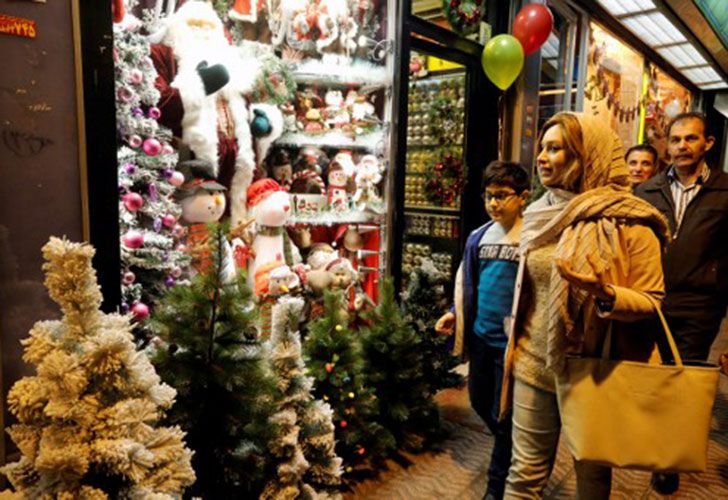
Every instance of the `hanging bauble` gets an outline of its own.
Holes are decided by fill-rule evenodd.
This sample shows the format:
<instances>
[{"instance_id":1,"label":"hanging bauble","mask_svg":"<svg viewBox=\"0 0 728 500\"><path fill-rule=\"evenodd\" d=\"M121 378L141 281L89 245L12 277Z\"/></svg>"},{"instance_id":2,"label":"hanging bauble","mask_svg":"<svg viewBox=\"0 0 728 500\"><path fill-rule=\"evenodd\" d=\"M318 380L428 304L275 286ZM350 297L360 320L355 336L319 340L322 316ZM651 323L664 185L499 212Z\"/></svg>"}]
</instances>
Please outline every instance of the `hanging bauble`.
<instances>
[{"instance_id":1,"label":"hanging bauble","mask_svg":"<svg viewBox=\"0 0 728 500\"><path fill-rule=\"evenodd\" d=\"M178 238L182 238L185 235L186 229L184 226L178 224L174 226L173 231L173 235Z\"/></svg>"},{"instance_id":2,"label":"hanging bauble","mask_svg":"<svg viewBox=\"0 0 728 500\"><path fill-rule=\"evenodd\" d=\"M136 170L136 166L135 165L131 163L128 163L124 165L124 172L129 175L133 174Z\"/></svg>"},{"instance_id":3,"label":"hanging bauble","mask_svg":"<svg viewBox=\"0 0 728 500\"><path fill-rule=\"evenodd\" d=\"M348 424L346 420L341 420L339 424L341 428L346 428Z\"/></svg>"},{"instance_id":4,"label":"hanging bauble","mask_svg":"<svg viewBox=\"0 0 728 500\"><path fill-rule=\"evenodd\" d=\"M357 449L356 453L363 456L366 452L366 449L363 447L361 447Z\"/></svg>"},{"instance_id":5,"label":"hanging bauble","mask_svg":"<svg viewBox=\"0 0 728 500\"><path fill-rule=\"evenodd\" d=\"M341 325L336 325L335 327L335 331L340 332L343 330L343 326Z\"/></svg>"},{"instance_id":6,"label":"hanging bauble","mask_svg":"<svg viewBox=\"0 0 728 500\"><path fill-rule=\"evenodd\" d=\"M161 231L162 227L162 219L158 218L155 218L153 221L153 227L154 231L158 233Z\"/></svg>"},{"instance_id":7,"label":"hanging bauble","mask_svg":"<svg viewBox=\"0 0 728 500\"><path fill-rule=\"evenodd\" d=\"M176 251L183 253L184 253L188 251L188 247L184 244L180 243L176 248Z\"/></svg>"},{"instance_id":8,"label":"hanging bauble","mask_svg":"<svg viewBox=\"0 0 728 500\"><path fill-rule=\"evenodd\" d=\"M122 241L124 246L130 249L138 249L144 245L144 236L140 231L136 230L130 230L123 236Z\"/></svg>"},{"instance_id":9,"label":"hanging bauble","mask_svg":"<svg viewBox=\"0 0 728 500\"><path fill-rule=\"evenodd\" d=\"M130 102L132 99L134 94L133 94L132 90L125 86L122 86L117 89L117 97L121 102L126 103Z\"/></svg>"},{"instance_id":10,"label":"hanging bauble","mask_svg":"<svg viewBox=\"0 0 728 500\"><path fill-rule=\"evenodd\" d=\"M170 287L174 286L176 282L175 278L171 276L168 276L165 281L165 286Z\"/></svg>"},{"instance_id":11,"label":"hanging bauble","mask_svg":"<svg viewBox=\"0 0 728 500\"><path fill-rule=\"evenodd\" d=\"M170 144L166 143L162 146L161 153L164 155L169 155L174 153L174 149Z\"/></svg>"},{"instance_id":12,"label":"hanging bauble","mask_svg":"<svg viewBox=\"0 0 728 500\"><path fill-rule=\"evenodd\" d=\"M132 306L131 311L136 321L143 321L150 316L150 312L149 307L145 304L141 302L137 302Z\"/></svg>"},{"instance_id":13,"label":"hanging bauble","mask_svg":"<svg viewBox=\"0 0 728 500\"><path fill-rule=\"evenodd\" d=\"M143 197L137 193L133 192L129 192L122 197L123 203L127 210L131 212L135 212L143 206L144 202Z\"/></svg>"},{"instance_id":14,"label":"hanging bauble","mask_svg":"<svg viewBox=\"0 0 728 500\"><path fill-rule=\"evenodd\" d=\"M123 274L122 281L124 285L130 285L134 283L136 278L134 273L130 271L128 271Z\"/></svg>"},{"instance_id":15,"label":"hanging bauble","mask_svg":"<svg viewBox=\"0 0 728 500\"><path fill-rule=\"evenodd\" d=\"M326 369L327 373L331 373L333 371L334 367L334 365L330 363L326 363L325 366L325 371Z\"/></svg>"},{"instance_id":16,"label":"hanging bauble","mask_svg":"<svg viewBox=\"0 0 728 500\"><path fill-rule=\"evenodd\" d=\"M171 177L174 171L170 168L164 168L161 173L163 178L168 179Z\"/></svg>"},{"instance_id":17,"label":"hanging bauble","mask_svg":"<svg viewBox=\"0 0 728 500\"><path fill-rule=\"evenodd\" d=\"M129 312L129 306L126 302L122 302L121 305L121 310L123 314L125 314Z\"/></svg>"},{"instance_id":18,"label":"hanging bauble","mask_svg":"<svg viewBox=\"0 0 728 500\"><path fill-rule=\"evenodd\" d=\"M165 227L169 228L173 228L176 223L176 217L170 214L168 214L163 217L162 222Z\"/></svg>"},{"instance_id":19,"label":"hanging bauble","mask_svg":"<svg viewBox=\"0 0 728 500\"><path fill-rule=\"evenodd\" d=\"M146 155L152 157L159 155L162 149L161 143L155 138L149 138L144 141L143 145L143 149Z\"/></svg>"},{"instance_id":20,"label":"hanging bauble","mask_svg":"<svg viewBox=\"0 0 728 500\"><path fill-rule=\"evenodd\" d=\"M161 111L158 107L154 106L148 110L148 114L149 118L151 118L155 120L158 120L161 116Z\"/></svg>"},{"instance_id":21,"label":"hanging bauble","mask_svg":"<svg viewBox=\"0 0 728 500\"><path fill-rule=\"evenodd\" d=\"M134 149L139 148L142 144L142 139L139 135L133 134L133 135L128 136L127 141L130 147Z\"/></svg>"},{"instance_id":22,"label":"hanging bauble","mask_svg":"<svg viewBox=\"0 0 728 500\"><path fill-rule=\"evenodd\" d=\"M132 116L137 117L135 118L140 118L144 116L144 114L143 110L139 107L135 107L132 111Z\"/></svg>"},{"instance_id":23,"label":"hanging bauble","mask_svg":"<svg viewBox=\"0 0 728 500\"><path fill-rule=\"evenodd\" d=\"M151 201L156 202L158 199L158 190L156 184L152 183L148 186L148 190L149 196Z\"/></svg>"},{"instance_id":24,"label":"hanging bauble","mask_svg":"<svg viewBox=\"0 0 728 500\"><path fill-rule=\"evenodd\" d=\"M271 123L267 115L263 110L259 109L253 109L255 117L252 122L250 127L252 136L256 138L259 138L267 136L271 133L272 129Z\"/></svg>"},{"instance_id":25,"label":"hanging bauble","mask_svg":"<svg viewBox=\"0 0 728 500\"><path fill-rule=\"evenodd\" d=\"M349 391L348 396L350 399L354 399L355 397L355 393L351 392L350 393Z\"/></svg>"},{"instance_id":26,"label":"hanging bauble","mask_svg":"<svg viewBox=\"0 0 728 500\"><path fill-rule=\"evenodd\" d=\"M174 171L169 178L169 183L176 187L180 187L184 182L185 180L184 176L181 172L177 171Z\"/></svg>"},{"instance_id":27,"label":"hanging bauble","mask_svg":"<svg viewBox=\"0 0 728 500\"><path fill-rule=\"evenodd\" d=\"M182 269L178 266L176 266L171 270L170 274L175 278L177 278L181 277L182 273Z\"/></svg>"},{"instance_id":28,"label":"hanging bauble","mask_svg":"<svg viewBox=\"0 0 728 500\"><path fill-rule=\"evenodd\" d=\"M144 75L139 69L135 68L129 72L129 83L136 86L140 85L143 81L144 79Z\"/></svg>"}]
</instances>

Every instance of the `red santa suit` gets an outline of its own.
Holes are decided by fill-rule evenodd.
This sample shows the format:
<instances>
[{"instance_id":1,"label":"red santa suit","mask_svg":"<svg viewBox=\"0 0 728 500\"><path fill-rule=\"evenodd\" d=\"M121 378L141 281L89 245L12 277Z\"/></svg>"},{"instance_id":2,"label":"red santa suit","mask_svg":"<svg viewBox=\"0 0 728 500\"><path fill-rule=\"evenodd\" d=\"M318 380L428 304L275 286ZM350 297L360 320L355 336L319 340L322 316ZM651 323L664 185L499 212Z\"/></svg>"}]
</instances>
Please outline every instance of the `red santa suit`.
<instances>
[{"instance_id":1,"label":"red santa suit","mask_svg":"<svg viewBox=\"0 0 728 500\"><path fill-rule=\"evenodd\" d=\"M250 126L253 108L264 109L274 129L269 136L258 140L258 161L262 161L270 145L280 134L283 128L281 112L274 106L259 104L250 106L244 95L252 91L258 74L258 62L252 59L244 60L226 37L222 22L210 4L199 1L188 1L176 12L166 20L164 31L156 35L161 43L152 45L151 57L158 73L156 85L162 96L158 105L162 112L160 122L171 129L192 152L196 158L209 161L218 168L215 173L219 182L229 189L230 211L233 227L246 219L246 191L252 180L257 163ZM198 68L202 60L210 67L221 64L230 76L228 83L208 96Z\"/></svg>"}]
</instances>

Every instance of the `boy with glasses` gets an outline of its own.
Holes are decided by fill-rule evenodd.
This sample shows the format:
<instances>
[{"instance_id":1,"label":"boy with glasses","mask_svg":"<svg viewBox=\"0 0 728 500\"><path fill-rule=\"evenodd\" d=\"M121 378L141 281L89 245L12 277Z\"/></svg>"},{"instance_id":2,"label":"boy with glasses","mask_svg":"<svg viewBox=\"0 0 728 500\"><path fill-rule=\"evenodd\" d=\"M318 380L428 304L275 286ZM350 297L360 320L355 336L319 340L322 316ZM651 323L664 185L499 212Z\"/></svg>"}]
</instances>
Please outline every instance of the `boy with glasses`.
<instances>
[{"instance_id":1,"label":"boy with glasses","mask_svg":"<svg viewBox=\"0 0 728 500\"><path fill-rule=\"evenodd\" d=\"M515 162L493 161L487 166L483 177L482 194L491 221L472 232L468 237L456 280L455 309L443 315L437 322L436 329L439 333L450 335L457 329L468 351L469 363L468 387L472 407L488 426L495 440L488 472L488 486L484 499L502 499L511 459L511 417L498 422L500 391L503 374L503 362L507 339L503 322L511 313L519 256L518 249L523 210L528 196L529 176L525 168Z\"/></svg>"}]
</instances>

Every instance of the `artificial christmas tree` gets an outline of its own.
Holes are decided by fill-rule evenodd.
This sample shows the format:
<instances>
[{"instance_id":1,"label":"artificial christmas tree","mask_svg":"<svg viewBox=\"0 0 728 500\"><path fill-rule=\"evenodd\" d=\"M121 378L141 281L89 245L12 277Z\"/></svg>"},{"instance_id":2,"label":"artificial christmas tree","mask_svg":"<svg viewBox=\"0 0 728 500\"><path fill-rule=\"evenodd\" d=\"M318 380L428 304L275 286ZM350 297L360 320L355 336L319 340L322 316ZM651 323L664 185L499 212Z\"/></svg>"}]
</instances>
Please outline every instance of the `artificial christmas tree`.
<instances>
[{"instance_id":1,"label":"artificial christmas tree","mask_svg":"<svg viewBox=\"0 0 728 500\"><path fill-rule=\"evenodd\" d=\"M160 338L162 344L152 357L163 380L178 389L177 403L169 418L188 432L188 443L194 452L193 463L198 479L191 489L192 494L208 498L253 498L260 494L264 485L268 458L267 446L276 434L277 426L268 420L275 413L274 398L275 381L270 372L267 352L257 337L252 296L243 277L230 284L224 276L224 258L220 249L224 241L223 227L210 228L210 265L191 279L190 285L172 287L155 312L151 326Z\"/></svg>"},{"instance_id":2,"label":"artificial christmas tree","mask_svg":"<svg viewBox=\"0 0 728 500\"><path fill-rule=\"evenodd\" d=\"M145 344L150 336L144 322L153 306L170 286L174 285L189 264L189 259L179 242L184 229L177 223L182 210L173 197L175 190L184 180L183 174L174 170L178 156L170 144L172 137L171 131L160 126L157 122L162 113L156 106L160 95L154 84L157 73L149 56L150 46L145 37L134 28L128 26L114 25L114 48L116 91L116 115L120 147L117 154L120 203L122 309L131 311L139 322L135 331L139 345Z\"/></svg>"},{"instance_id":3,"label":"artificial christmas tree","mask_svg":"<svg viewBox=\"0 0 728 500\"><path fill-rule=\"evenodd\" d=\"M8 395L8 408L19 421L8 432L22 454L22 459L1 468L21 498L95 499L116 498L176 498L195 480L190 464L191 452L184 447L182 431L177 427L154 426L173 402L176 391L162 383L145 355L135 351L129 316L100 313L101 294L91 262L95 250L89 246L52 238L43 248L45 281L50 297L58 303L63 313L62 321L38 321L25 341L24 361L36 366L36 375L23 378L12 387Z\"/></svg>"},{"instance_id":4,"label":"artificial christmas tree","mask_svg":"<svg viewBox=\"0 0 728 500\"><path fill-rule=\"evenodd\" d=\"M262 497L266 499L315 497L317 489L337 487L340 483L341 459L335 454L334 428L330 406L312 397L313 379L305 374L305 368L301 353L301 346L298 328L304 305L303 298L284 296L272 308L272 331L270 339L273 371L277 378L277 390L276 401L279 411L271 420L279 425L279 435L269 446L276 459L276 474L266 487Z\"/></svg>"},{"instance_id":5,"label":"artificial christmas tree","mask_svg":"<svg viewBox=\"0 0 728 500\"><path fill-rule=\"evenodd\" d=\"M350 473L357 466L367 461L374 466L395 448L396 443L391 433L377 422L378 402L371 388L366 385L361 347L355 334L347 327L348 316L340 294L325 290L323 315L308 325L308 334L304 342L304 349L306 364L309 374L315 379L315 396L330 404L333 409L337 443L336 452L345 462L345 472Z\"/></svg>"},{"instance_id":6,"label":"artificial christmas tree","mask_svg":"<svg viewBox=\"0 0 728 500\"><path fill-rule=\"evenodd\" d=\"M378 398L380 415L379 420L384 427L394 434L398 446L411 451L421 451L429 438L435 437L440 431L439 411L433 399L433 394L428 383L426 372L428 368L421 348L422 340L401 314L394 296L394 287L390 278L382 283L379 296L379 303L375 309L364 316L369 324L360 331L364 357L366 361L365 369L368 379Z\"/></svg>"},{"instance_id":7,"label":"artificial christmas tree","mask_svg":"<svg viewBox=\"0 0 728 500\"><path fill-rule=\"evenodd\" d=\"M447 279L443 274L436 269L432 261L428 259L410 273L407 288L402 295L401 301L406 320L418 334L421 341L419 348L427 365L424 375L430 391L433 394L442 389L462 386L464 378L453 370L460 362L458 357L451 355L449 345L451 341L449 337L438 334L434 327L442 311L447 310L449 305L444 286Z\"/></svg>"}]
</instances>

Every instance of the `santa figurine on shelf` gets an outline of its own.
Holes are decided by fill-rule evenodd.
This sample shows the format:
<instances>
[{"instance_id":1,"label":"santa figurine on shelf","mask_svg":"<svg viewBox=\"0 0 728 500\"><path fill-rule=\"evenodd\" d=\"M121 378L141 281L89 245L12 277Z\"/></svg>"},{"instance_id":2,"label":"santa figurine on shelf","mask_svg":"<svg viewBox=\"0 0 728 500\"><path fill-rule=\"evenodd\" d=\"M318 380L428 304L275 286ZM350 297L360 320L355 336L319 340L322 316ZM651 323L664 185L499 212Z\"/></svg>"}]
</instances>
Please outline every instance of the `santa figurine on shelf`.
<instances>
[{"instance_id":1,"label":"santa figurine on shelf","mask_svg":"<svg viewBox=\"0 0 728 500\"><path fill-rule=\"evenodd\" d=\"M158 74L156 85L161 94L159 106L162 112L160 122L171 129L180 140L180 146L188 148L195 158L210 162L214 166L216 179L229 190L231 221L233 228L246 220L246 194L257 165L261 164L271 143L282 134L283 118L277 107L265 104L251 104L245 96L253 90L260 64L254 59L243 59L238 50L231 45L222 22L210 3L196 0L189 0L162 22L162 27L152 37L151 57Z\"/></svg>"}]
</instances>

